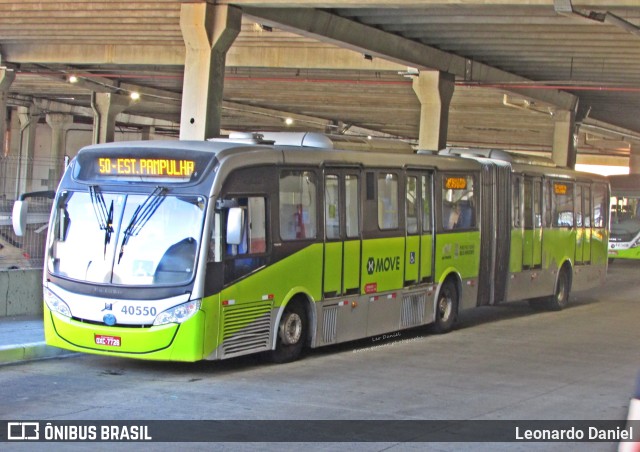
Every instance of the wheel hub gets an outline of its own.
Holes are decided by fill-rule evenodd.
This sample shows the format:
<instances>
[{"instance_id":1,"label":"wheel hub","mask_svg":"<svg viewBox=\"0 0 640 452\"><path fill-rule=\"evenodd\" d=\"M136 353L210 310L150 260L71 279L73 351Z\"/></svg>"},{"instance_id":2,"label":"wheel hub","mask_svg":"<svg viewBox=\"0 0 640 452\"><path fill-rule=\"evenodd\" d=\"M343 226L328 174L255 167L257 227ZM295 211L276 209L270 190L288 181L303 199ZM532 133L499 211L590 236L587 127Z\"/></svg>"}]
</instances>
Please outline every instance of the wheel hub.
<instances>
[{"instance_id":1,"label":"wheel hub","mask_svg":"<svg viewBox=\"0 0 640 452\"><path fill-rule=\"evenodd\" d=\"M287 315L281 327L280 334L283 344L290 345L298 343L301 337L302 333L302 319L297 313L291 313Z\"/></svg>"},{"instance_id":2,"label":"wheel hub","mask_svg":"<svg viewBox=\"0 0 640 452\"><path fill-rule=\"evenodd\" d=\"M445 296L446 297L442 297L439 303L439 314L441 319L445 321L448 319L451 314L452 307L452 303L450 299L449 298Z\"/></svg>"}]
</instances>

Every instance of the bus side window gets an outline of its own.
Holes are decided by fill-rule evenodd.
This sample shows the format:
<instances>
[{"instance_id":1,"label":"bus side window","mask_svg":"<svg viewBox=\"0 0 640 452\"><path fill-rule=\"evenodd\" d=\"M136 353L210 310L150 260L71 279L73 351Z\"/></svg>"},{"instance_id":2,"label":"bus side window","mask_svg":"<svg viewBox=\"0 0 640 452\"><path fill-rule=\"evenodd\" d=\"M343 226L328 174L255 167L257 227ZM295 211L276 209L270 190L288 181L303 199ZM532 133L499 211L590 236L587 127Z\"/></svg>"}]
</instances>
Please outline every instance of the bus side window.
<instances>
[{"instance_id":1,"label":"bus side window","mask_svg":"<svg viewBox=\"0 0 640 452\"><path fill-rule=\"evenodd\" d=\"M279 182L279 206L280 236L282 240L294 240L315 239L317 226L316 220L317 216L316 183L315 173L308 171L282 171Z\"/></svg>"},{"instance_id":2,"label":"bus side window","mask_svg":"<svg viewBox=\"0 0 640 452\"><path fill-rule=\"evenodd\" d=\"M474 181L473 176L467 176L447 175L443 177L442 196L442 226L445 231L456 229L471 229L476 227L474 193Z\"/></svg>"},{"instance_id":3,"label":"bus side window","mask_svg":"<svg viewBox=\"0 0 640 452\"><path fill-rule=\"evenodd\" d=\"M398 194L399 185L397 173L379 173L377 182L378 198L378 225L380 230L386 230L397 229L399 225Z\"/></svg>"},{"instance_id":4,"label":"bus side window","mask_svg":"<svg viewBox=\"0 0 640 452\"><path fill-rule=\"evenodd\" d=\"M551 181L552 198L552 213L553 227L565 227L572 228L574 225L574 187L572 183L569 182Z\"/></svg>"},{"instance_id":5,"label":"bus side window","mask_svg":"<svg viewBox=\"0 0 640 452\"><path fill-rule=\"evenodd\" d=\"M605 186L599 185L594 185L593 196L593 203L594 207L593 212L593 227L598 228L604 228L607 223L607 219L606 202L605 198L607 190Z\"/></svg>"},{"instance_id":6,"label":"bus side window","mask_svg":"<svg viewBox=\"0 0 640 452\"><path fill-rule=\"evenodd\" d=\"M432 194L431 180L432 181L431 175L427 176L422 176L422 218L422 222L423 232L431 232L432 228L431 210Z\"/></svg>"},{"instance_id":7,"label":"bus side window","mask_svg":"<svg viewBox=\"0 0 640 452\"><path fill-rule=\"evenodd\" d=\"M418 178L414 176L408 176L406 180L406 199L405 203L407 231L408 234L417 234L419 231L419 209L420 199L418 193Z\"/></svg>"}]
</instances>

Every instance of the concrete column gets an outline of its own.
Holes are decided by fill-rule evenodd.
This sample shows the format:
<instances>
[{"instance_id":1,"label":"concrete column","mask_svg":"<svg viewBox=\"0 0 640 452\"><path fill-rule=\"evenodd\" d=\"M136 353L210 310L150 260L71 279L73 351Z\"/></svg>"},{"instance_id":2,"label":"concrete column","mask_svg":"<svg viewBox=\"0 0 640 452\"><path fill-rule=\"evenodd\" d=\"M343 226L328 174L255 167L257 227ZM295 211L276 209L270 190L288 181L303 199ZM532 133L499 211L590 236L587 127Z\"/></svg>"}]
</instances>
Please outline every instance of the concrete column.
<instances>
[{"instance_id":1,"label":"concrete column","mask_svg":"<svg viewBox=\"0 0 640 452\"><path fill-rule=\"evenodd\" d=\"M16 197L25 192L31 191L34 160L34 151L37 126L40 116L40 110L33 104L29 107L18 107L17 111L20 124L20 150L17 171L16 188L15 193Z\"/></svg>"},{"instance_id":2,"label":"concrete column","mask_svg":"<svg viewBox=\"0 0 640 452\"><path fill-rule=\"evenodd\" d=\"M55 189L62 176L64 168L64 158L66 151L66 131L73 123L73 116L67 114L51 113L46 115L46 121L52 130L51 141L52 172L49 182L49 189Z\"/></svg>"},{"instance_id":3,"label":"concrete column","mask_svg":"<svg viewBox=\"0 0 640 452\"><path fill-rule=\"evenodd\" d=\"M455 78L453 74L434 71L422 71L418 76L413 78L413 88L421 104L420 128L418 150L438 151L446 147L449 108L455 85Z\"/></svg>"},{"instance_id":4,"label":"concrete column","mask_svg":"<svg viewBox=\"0 0 640 452\"><path fill-rule=\"evenodd\" d=\"M116 116L126 110L134 101L128 96L111 93L99 93L93 92L91 102L94 113L93 142L94 144L110 142L114 142Z\"/></svg>"},{"instance_id":5,"label":"concrete column","mask_svg":"<svg viewBox=\"0 0 640 452\"><path fill-rule=\"evenodd\" d=\"M241 10L230 6L215 6L209 3L183 3L181 7L180 24L186 48L185 64L181 111L180 139L199 140L215 137L220 134L226 53L239 33L242 15Z\"/></svg>"},{"instance_id":6,"label":"concrete column","mask_svg":"<svg viewBox=\"0 0 640 452\"><path fill-rule=\"evenodd\" d=\"M7 101L8 91L15 77L15 72L0 67L0 158L8 154L8 150L4 147L9 145L5 139L7 128Z\"/></svg>"},{"instance_id":7,"label":"concrete column","mask_svg":"<svg viewBox=\"0 0 640 452\"><path fill-rule=\"evenodd\" d=\"M155 133L155 127L153 126L143 126L141 129L141 140L146 141L150 140L153 133Z\"/></svg>"},{"instance_id":8,"label":"concrete column","mask_svg":"<svg viewBox=\"0 0 640 452\"><path fill-rule=\"evenodd\" d=\"M574 140L575 122L575 112L567 110L557 110L554 116L554 135L552 153L552 159L558 166L571 168L574 169L576 161L576 148Z\"/></svg>"},{"instance_id":9,"label":"concrete column","mask_svg":"<svg viewBox=\"0 0 640 452\"><path fill-rule=\"evenodd\" d=\"M629 168L630 174L640 174L640 144L632 142L630 146L630 151Z\"/></svg>"}]
</instances>

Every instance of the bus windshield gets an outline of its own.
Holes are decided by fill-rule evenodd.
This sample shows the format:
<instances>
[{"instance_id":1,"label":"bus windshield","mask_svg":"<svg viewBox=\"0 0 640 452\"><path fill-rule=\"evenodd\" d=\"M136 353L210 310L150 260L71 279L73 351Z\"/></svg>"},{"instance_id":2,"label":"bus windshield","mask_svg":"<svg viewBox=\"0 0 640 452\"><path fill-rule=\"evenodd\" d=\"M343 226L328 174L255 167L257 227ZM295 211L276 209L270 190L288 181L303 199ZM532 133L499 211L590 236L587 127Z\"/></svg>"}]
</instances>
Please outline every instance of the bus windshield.
<instances>
[{"instance_id":1,"label":"bus windshield","mask_svg":"<svg viewBox=\"0 0 640 452\"><path fill-rule=\"evenodd\" d=\"M622 242L631 242L640 232L640 203L638 198L629 198L625 196L613 196L611 202L611 241Z\"/></svg>"},{"instance_id":2,"label":"bus windshield","mask_svg":"<svg viewBox=\"0 0 640 452\"><path fill-rule=\"evenodd\" d=\"M162 189L149 194L104 193L93 187L89 192L66 192L61 194L54 210L46 262L48 270L54 275L79 281L105 284L141 286L177 284L185 284L191 281L194 273L204 219L205 202L202 196L178 196L166 195Z\"/></svg>"}]
</instances>

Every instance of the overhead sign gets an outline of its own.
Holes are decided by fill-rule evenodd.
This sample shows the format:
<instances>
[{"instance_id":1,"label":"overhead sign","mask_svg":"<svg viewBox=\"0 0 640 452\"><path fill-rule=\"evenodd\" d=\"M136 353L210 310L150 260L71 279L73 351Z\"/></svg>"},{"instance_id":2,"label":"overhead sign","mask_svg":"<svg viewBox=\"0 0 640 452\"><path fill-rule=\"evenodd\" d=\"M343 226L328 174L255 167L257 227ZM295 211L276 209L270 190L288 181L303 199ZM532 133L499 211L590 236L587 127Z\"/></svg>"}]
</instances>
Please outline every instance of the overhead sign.
<instances>
[{"instance_id":1,"label":"overhead sign","mask_svg":"<svg viewBox=\"0 0 640 452\"><path fill-rule=\"evenodd\" d=\"M97 173L102 176L126 176L124 177L138 176L146 178L174 178L182 180L189 180L195 169L195 163L193 160L166 158L141 158L129 157L125 158L121 157L97 157Z\"/></svg>"}]
</instances>

